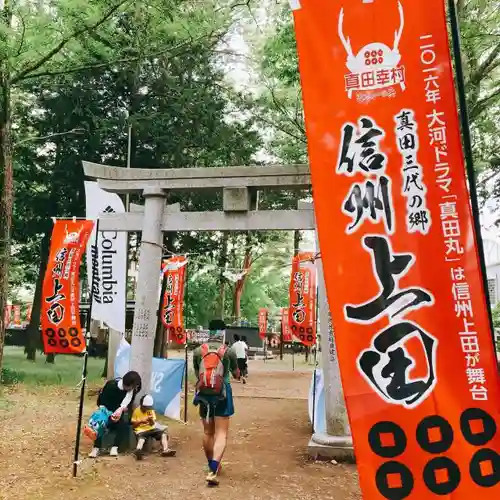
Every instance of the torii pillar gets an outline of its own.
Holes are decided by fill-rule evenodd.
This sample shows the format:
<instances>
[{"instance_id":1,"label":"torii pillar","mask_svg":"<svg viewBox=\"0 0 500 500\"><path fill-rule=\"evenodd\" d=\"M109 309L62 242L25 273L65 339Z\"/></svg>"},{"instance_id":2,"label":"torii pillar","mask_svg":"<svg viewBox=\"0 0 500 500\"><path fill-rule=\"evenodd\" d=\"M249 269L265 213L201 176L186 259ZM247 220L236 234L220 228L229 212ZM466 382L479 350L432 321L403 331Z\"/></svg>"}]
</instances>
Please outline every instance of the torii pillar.
<instances>
[{"instance_id":1,"label":"torii pillar","mask_svg":"<svg viewBox=\"0 0 500 500\"><path fill-rule=\"evenodd\" d=\"M327 434L314 432L308 446L309 454L314 457L331 458L342 460L354 460L353 445L343 392L334 334L327 297L321 257L316 259L316 263L318 283L318 300L320 331L321 361L324 381ZM313 203L299 201L299 209L313 209ZM316 230L316 252L320 252L319 243Z\"/></svg>"},{"instance_id":2,"label":"torii pillar","mask_svg":"<svg viewBox=\"0 0 500 500\"><path fill-rule=\"evenodd\" d=\"M139 276L137 287L130 360L130 369L140 373L142 380L142 392L148 392L150 388L152 369L152 357L154 345L157 320L158 300L158 289L163 250L163 240L162 225L166 202L166 191L160 188L152 187L144 189L143 194L145 201L141 244L139 258Z\"/></svg>"}]
</instances>

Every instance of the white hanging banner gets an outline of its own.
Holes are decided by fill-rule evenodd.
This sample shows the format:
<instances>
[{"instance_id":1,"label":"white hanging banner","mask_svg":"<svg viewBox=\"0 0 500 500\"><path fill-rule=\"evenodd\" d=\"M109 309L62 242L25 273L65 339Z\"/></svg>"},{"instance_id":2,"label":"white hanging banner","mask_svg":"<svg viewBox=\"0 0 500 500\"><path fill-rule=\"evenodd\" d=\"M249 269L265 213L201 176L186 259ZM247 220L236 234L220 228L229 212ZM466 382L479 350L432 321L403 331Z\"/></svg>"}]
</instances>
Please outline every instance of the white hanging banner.
<instances>
[{"instance_id":1,"label":"white hanging banner","mask_svg":"<svg viewBox=\"0 0 500 500\"><path fill-rule=\"evenodd\" d=\"M87 268L89 279L89 288L91 283L92 269L94 270L94 293L92 311L92 318L106 323L108 327L123 333L125 332L127 241L127 233L114 231L99 231L97 248L95 244L95 228L91 235L87 249ZM86 218L96 220L100 214L119 213L125 213L125 208L123 202L117 194L107 192L99 188L97 182L85 181L86 203Z\"/></svg>"}]
</instances>

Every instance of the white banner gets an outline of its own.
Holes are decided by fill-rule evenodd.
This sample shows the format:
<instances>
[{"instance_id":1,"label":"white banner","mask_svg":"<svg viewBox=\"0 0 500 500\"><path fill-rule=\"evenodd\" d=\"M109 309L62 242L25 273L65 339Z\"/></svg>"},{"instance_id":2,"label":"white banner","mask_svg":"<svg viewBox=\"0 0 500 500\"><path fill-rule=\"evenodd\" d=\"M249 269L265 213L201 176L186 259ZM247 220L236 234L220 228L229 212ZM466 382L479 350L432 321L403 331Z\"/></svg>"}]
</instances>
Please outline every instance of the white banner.
<instances>
[{"instance_id":1,"label":"white banner","mask_svg":"<svg viewBox=\"0 0 500 500\"><path fill-rule=\"evenodd\" d=\"M106 323L108 327L123 333L125 332L126 292L127 232L105 231L99 231L97 251L95 247L95 228L90 238L87 250L87 268L89 279L89 289L91 284L92 268L94 272L94 294L92 310L92 318ZM107 192L99 188L97 182L85 181L86 203L86 213L87 219L96 220L100 214L115 213L125 213L125 208L123 202L117 194Z\"/></svg>"},{"instance_id":2,"label":"white banner","mask_svg":"<svg viewBox=\"0 0 500 500\"><path fill-rule=\"evenodd\" d=\"M154 410L172 419L180 420L181 410L181 395L185 370L185 359L162 359L153 357L152 362L152 370L150 388L150 394L154 397ZM115 377L122 377L128 372L130 363L130 345L126 340L122 339L115 360Z\"/></svg>"}]
</instances>

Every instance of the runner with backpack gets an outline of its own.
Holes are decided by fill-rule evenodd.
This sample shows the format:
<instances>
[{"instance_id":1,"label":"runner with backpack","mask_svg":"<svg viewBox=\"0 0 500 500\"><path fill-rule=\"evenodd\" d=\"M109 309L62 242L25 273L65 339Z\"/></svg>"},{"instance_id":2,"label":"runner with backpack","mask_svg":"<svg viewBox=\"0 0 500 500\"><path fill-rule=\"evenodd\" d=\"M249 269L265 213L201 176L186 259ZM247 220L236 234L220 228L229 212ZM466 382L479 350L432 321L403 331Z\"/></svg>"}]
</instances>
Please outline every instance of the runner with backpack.
<instances>
[{"instance_id":1,"label":"runner with backpack","mask_svg":"<svg viewBox=\"0 0 500 500\"><path fill-rule=\"evenodd\" d=\"M197 378L196 391L193 403L198 406L204 429L203 446L207 460L209 472L206 478L208 486L218 486L219 480L220 464L226 448L230 417L234 414L234 408L232 392L230 381L230 373L236 379L240 378L236 354L232 348L225 345L223 340L217 339L217 332L211 330L209 341L196 349L193 354L193 363L195 374Z\"/></svg>"}]
</instances>

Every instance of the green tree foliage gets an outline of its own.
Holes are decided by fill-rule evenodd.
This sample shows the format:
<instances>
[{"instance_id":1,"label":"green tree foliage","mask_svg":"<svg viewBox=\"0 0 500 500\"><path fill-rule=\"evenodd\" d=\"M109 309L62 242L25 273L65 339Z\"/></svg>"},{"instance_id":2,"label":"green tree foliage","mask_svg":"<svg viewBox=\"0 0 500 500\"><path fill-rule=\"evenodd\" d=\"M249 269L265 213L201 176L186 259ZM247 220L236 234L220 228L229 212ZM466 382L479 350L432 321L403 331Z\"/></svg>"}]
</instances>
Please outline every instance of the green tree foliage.
<instances>
[{"instance_id":1,"label":"green tree foliage","mask_svg":"<svg viewBox=\"0 0 500 500\"><path fill-rule=\"evenodd\" d=\"M130 125L132 133L131 161L132 167L200 167L250 164L261 143L252 118L228 119L228 110L237 111L240 102L232 102L225 88L224 75L215 63L219 44L229 24L228 9L214 9L211 3L168 4L163 0L151 0L137 9L122 10L112 23L87 36L84 43L65 54L67 61L57 59L37 70L36 76L18 81L12 122L16 132L14 154L15 190L13 241L16 253L15 273L11 273L12 283L36 284L35 300L29 334L28 356L34 359L38 336L41 279L45 269L52 223L49 217L80 216L85 214L82 160L124 166L127 160L127 136ZM233 285L221 277L224 268L242 268L245 260L245 235L230 235L230 252L223 255L224 235L204 233L168 233L164 245L173 252L197 255L190 265L187 318L189 326L204 325L221 313L221 295L228 295L222 309L223 316L233 316L235 290ZM251 234L250 269L246 277L239 315L255 322L259 306L276 308L286 305L289 269L269 273L269 257L261 257L262 252L284 241L289 234ZM190 193L169 197L169 203L180 202L183 210L220 209L221 199L219 194L201 195ZM284 207L293 204L293 196L266 194L262 199L262 208ZM215 266L213 271L192 279L206 264ZM264 278L259 278L261 266L265 264Z\"/></svg>"},{"instance_id":2,"label":"green tree foliage","mask_svg":"<svg viewBox=\"0 0 500 500\"><path fill-rule=\"evenodd\" d=\"M237 283L230 279L224 279L227 291L233 299L226 301L222 316L228 324L242 323L256 325L259 308L268 308L272 314L278 314L281 307L286 307L288 303L288 290L293 250L293 242L290 232L269 232L267 233L254 233L252 237L250 265L245 278L238 318L234 313L234 296ZM212 258L194 256L190 263L188 284L186 290L186 319L189 326L207 325L210 320L220 316L220 273L226 270L235 275L244 270L246 235L238 235L233 233L230 238L229 253L226 265L222 269L216 252Z\"/></svg>"},{"instance_id":3,"label":"green tree foliage","mask_svg":"<svg viewBox=\"0 0 500 500\"><path fill-rule=\"evenodd\" d=\"M500 166L500 122L498 118L500 110L500 5L499 1L474 0L458 0L457 6L462 36L462 53L466 77L468 102L473 138L473 143L476 169L480 173L478 186L484 200L491 195L498 196L500 182L492 183L487 182L498 174ZM493 186L493 190L487 189L489 184Z\"/></svg>"},{"instance_id":4,"label":"green tree foliage","mask_svg":"<svg viewBox=\"0 0 500 500\"><path fill-rule=\"evenodd\" d=\"M457 0L457 10L461 29L463 60L466 72L467 96L474 142L475 166L482 175L479 187L484 187L487 180L497 173L500 166L500 158L498 152L500 148L500 123L498 116L500 109L500 3L495 0ZM263 83L260 98L261 107L257 114L263 124L272 131L268 146L271 154L288 161L304 161L307 157L296 47L292 16L289 8L285 7L276 14L275 29L264 42L258 56Z\"/></svg>"},{"instance_id":5,"label":"green tree foliage","mask_svg":"<svg viewBox=\"0 0 500 500\"><path fill-rule=\"evenodd\" d=\"M0 311L4 310L7 298L9 267L11 256L11 238L14 190L13 149L15 145L16 126L14 113L17 102L23 100L17 89L26 79L35 78L49 68L59 67L70 62L74 63L80 54L82 46L88 42L88 34L96 33L122 13L129 3L125 0L101 0L83 4L75 0L63 0L55 2L15 2L4 0L0 12ZM0 367L1 369L5 330L4 315L0 314ZM71 59L69 54L75 54L75 58Z\"/></svg>"}]
</instances>

